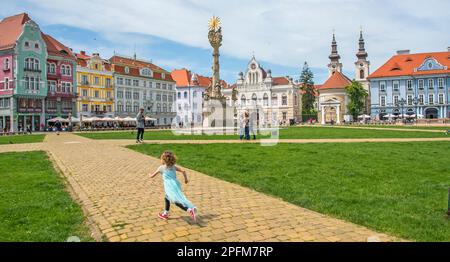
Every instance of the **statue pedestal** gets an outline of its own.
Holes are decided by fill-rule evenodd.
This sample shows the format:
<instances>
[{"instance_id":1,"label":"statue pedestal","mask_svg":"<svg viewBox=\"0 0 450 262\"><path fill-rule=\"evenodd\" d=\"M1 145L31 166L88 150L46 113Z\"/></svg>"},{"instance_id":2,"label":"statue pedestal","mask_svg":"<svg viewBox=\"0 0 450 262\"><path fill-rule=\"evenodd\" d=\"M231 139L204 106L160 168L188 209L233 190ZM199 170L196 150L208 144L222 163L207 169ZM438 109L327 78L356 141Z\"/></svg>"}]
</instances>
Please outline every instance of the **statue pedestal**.
<instances>
[{"instance_id":1,"label":"statue pedestal","mask_svg":"<svg viewBox=\"0 0 450 262\"><path fill-rule=\"evenodd\" d=\"M228 105L225 98L210 98L203 102L203 132L207 134L235 134L235 130L234 107Z\"/></svg>"}]
</instances>

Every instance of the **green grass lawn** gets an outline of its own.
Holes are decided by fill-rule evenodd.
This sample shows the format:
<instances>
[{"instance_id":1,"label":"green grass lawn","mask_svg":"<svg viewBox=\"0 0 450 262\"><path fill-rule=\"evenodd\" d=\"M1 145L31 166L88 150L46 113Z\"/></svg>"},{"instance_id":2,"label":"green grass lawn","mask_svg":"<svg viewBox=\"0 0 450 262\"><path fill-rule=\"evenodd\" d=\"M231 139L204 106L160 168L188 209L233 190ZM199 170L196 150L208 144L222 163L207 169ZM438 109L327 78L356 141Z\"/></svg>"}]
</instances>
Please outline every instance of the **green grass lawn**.
<instances>
[{"instance_id":1,"label":"green grass lawn","mask_svg":"<svg viewBox=\"0 0 450 262\"><path fill-rule=\"evenodd\" d=\"M280 139L309 139L332 138L418 138L441 137L445 137L445 133L425 132L409 132L390 130L381 130L359 129L324 127L291 127L291 128L280 129ZM170 131L150 131L152 132L145 132L144 139L149 140L215 140L238 139L238 135L175 135ZM93 139L135 139L136 133L135 131L128 131L124 132L107 132L77 133L81 136ZM268 138L268 136L257 136L260 138Z\"/></svg>"},{"instance_id":2,"label":"green grass lawn","mask_svg":"<svg viewBox=\"0 0 450 262\"><path fill-rule=\"evenodd\" d=\"M425 126L405 125L352 125L347 125L350 127L369 127L378 128L405 129L414 129L433 130L442 130L442 131L450 129L450 126Z\"/></svg>"},{"instance_id":3,"label":"green grass lawn","mask_svg":"<svg viewBox=\"0 0 450 262\"><path fill-rule=\"evenodd\" d=\"M450 241L450 221L446 218L448 190L450 186L450 167L449 162L450 142L417 142L413 143L375 143L293 144L281 144L271 147L263 147L257 144L219 144L197 145L187 144L145 145L129 146L134 150L157 157L165 150L169 149L175 152L181 165L227 181L242 185L258 191L279 197L291 203L380 231L411 240L424 241Z\"/></svg>"},{"instance_id":4,"label":"green grass lawn","mask_svg":"<svg viewBox=\"0 0 450 262\"><path fill-rule=\"evenodd\" d=\"M92 241L88 230L84 223L84 216L82 210L71 198L65 188L62 180L54 169L45 152L35 151L37 152L5 153L0 154L0 241L29 242L65 242L69 236L78 236L83 241Z\"/></svg>"},{"instance_id":5,"label":"green grass lawn","mask_svg":"<svg viewBox=\"0 0 450 262\"><path fill-rule=\"evenodd\" d=\"M4 136L0 136L0 145L3 144L15 144L28 143L32 143L43 142L45 135L37 134L39 135L20 135Z\"/></svg>"}]
</instances>

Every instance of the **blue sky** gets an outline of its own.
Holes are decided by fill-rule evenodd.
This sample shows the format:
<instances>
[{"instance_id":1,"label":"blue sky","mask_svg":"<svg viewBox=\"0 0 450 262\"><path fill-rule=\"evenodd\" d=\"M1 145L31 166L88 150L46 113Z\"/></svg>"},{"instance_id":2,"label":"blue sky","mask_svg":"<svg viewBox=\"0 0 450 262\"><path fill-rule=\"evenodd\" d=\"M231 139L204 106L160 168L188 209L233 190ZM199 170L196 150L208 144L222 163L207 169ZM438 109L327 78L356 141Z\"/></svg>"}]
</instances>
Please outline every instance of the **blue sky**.
<instances>
[{"instance_id":1,"label":"blue sky","mask_svg":"<svg viewBox=\"0 0 450 262\"><path fill-rule=\"evenodd\" d=\"M308 61L315 74L315 82L319 84L326 80L332 30L335 30L344 71L352 79L359 29L363 27L372 73L399 49L409 49L413 52L445 51L450 44L449 14L450 1L444 0L417 1L413 0L262 0L219 0L215 1L195 0L153 0L147 1L129 0L125 1L108 0L61 0L57 1L49 0L0 0L2 17L26 11L40 25L42 30L52 35L76 51L98 52L107 59L115 52L131 56L135 49L138 56L147 59L168 70L185 67L199 74L210 75L211 52L207 38L207 21L213 14L221 17L224 35L224 41L221 50L221 75L228 83L234 83L240 70L244 72L253 52L265 69L271 69L274 76L291 76L297 79L304 62Z\"/></svg>"}]
</instances>

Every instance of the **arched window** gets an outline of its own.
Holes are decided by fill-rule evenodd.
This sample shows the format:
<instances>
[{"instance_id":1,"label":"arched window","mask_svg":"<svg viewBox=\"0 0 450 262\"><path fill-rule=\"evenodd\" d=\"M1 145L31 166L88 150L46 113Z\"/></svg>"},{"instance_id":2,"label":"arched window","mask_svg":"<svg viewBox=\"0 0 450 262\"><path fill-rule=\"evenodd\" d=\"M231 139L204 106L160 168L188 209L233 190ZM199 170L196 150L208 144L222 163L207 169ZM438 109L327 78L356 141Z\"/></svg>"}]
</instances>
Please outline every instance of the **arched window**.
<instances>
[{"instance_id":1,"label":"arched window","mask_svg":"<svg viewBox=\"0 0 450 262\"><path fill-rule=\"evenodd\" d=\"M67 66L63 65L62 64L60 71L61 74L64 75L65 75L65 69L66 71L65 67Z\"/></svg>"},{"instance_id":2,"label":"arched window","mask_svg":"<svg viewBox=\"0 0 450 262\"><path fill-rule=\"evenodd\" d=\"M188 96L188 94L185 90L184 95L185 100Z\"/></svg>"},{"instance_id":3,"label":"arched window","mask_svg":"<svg viewBox=\"0 0 450 262\"><path fill-rule=\"evenodd\" d=\"M132 103L128 102L126 104L126 112L131 112L131 108L132 110L131 105L131 104Z\"/></svg>"},{"instance_id":4,"label":"arched window","mask_svg":"<svg viewBox=\"0 0 450 262\"><path fill-rule=\"evenodd\" d=\"M167 105L165 104L163 104L163 112L167 112Z\"/></svg>"},{"instance_id":5,"label":"arched window","mask_svg":"<svg viewBox=\"0 0 450 262\"><path fill-rule=\"evenodd\" d=\"M157 106L157 111L158 113L161 112L161 104L158 103Z\"/></svg>"},{"instance_id":6,"label":"arched window","mask_svg":"<svg viewBox=\"0 0 450 262\"><path fill-rule=\"evenodd\" d=\"M39 44L37 43L35 43L35 48L38 49L39 49Z\"/></svg>"},{"instance_id":7,"label":"arched window","mask_svg":"<svg viewBox=\"0 0 450 262\"><path fill-rule=\"evenodd\" d=\"M263 104L264 106L268 106L268 97L267 93L264 93L263 98Z\"/></svg>"},{"instance_id":8,"label":"arched window","mask_svg":"<svg viewBox=\"0 0 450 262\"><path fill-rule=\"evenodd\" d=\"M125 67L125 69L124 69L126 74L129 74L129 67Z\"/></svg>"},{"instance_id":9,"label":"arched window","mask_svg":"<svg viewBox=\"0 0 450 262\"><path fill-rule=\"evenodd\" d=\"M242 95L241 98L241 104L244 105L246 104L246 99L245 95Z\"/></svg>"},{"instance_id":10,"label":"arched window","mask_svg":"<svg viewBox=\"0 0 450 262\"><path fill-rule=\"evenodd\" d=\"M72 66L68 65L66 67L66 74L67 76L71 76L71 67Z\"/></svg>"},{"instance_id":11,"label":"arched window","mask_svg":"<svg viewBox=\"0 0 450 262\"><path fill-rule=\"evenodd\" d=\"M272 94L271 102L272 106L277 106L278 104L278 99L277 94Z\"/></svg>"},{"instance_id":12,"label":"arched window","mask_svg":"<svg viewBox=\"0 0 450 262\"><path fill-rule=\"evenodd\" d=\"M39 60L35 58L26 58L25 61L25 69L28 70L38 70L40 69L39 64Z\"/></svg>"},{"instance_id":13,"label":"arched window","mask_svg":"<svg viewBox=\"0 0 450 262\"><path fill-rule=\"evenodd\" d=\"M363 69L361 69L360 72L360 79L364 79L365 77L365 73Z\"/></svg>"},{"instance_id":14,"label":"arched window","mask_svg":"<svg viewBox=\"0 0 450 262\"><path fill-rule=\"evenodd\" d=\"M258 83L259 79L259 75L257 71L255 74L256 78L255 79L255 83Z\"/></svg>"},{"instance_id":15,"label":"arched window","mask_svg":"<svg viewBox=\"0 0 450 262\"><path fill-rule=\"evenodd\" d=\"M133 111L136 112L140 111L139 110L139 104L136 102L135 102L133 107Z\"/></svg>"},{"instance_id":16,"label":"arched window","mask_svg":"<svg viewBox=\"0 0 450 262\"><path fill-rule=\"evenodd\" d=\"M119 112L122 112L123 110L123 103L120 101L118 101L117 105L117 109L115 109Z\"/></svg>"},{"instance_id":17,"label":"arched window","mask_svg":"<svg viewBox=\"0 0 450 262\"><path fill-rule=\"evenodd\" d=\"M178 99L181 99L181 92L178 92Z\"/></svg>"},{"instance_id":18,"label":"arched window","mask_svg":"<svg viewBox=\"0 0 450 262\"><path fill-rule=\"evenodd\" d=\"M257 95L254 93L252 96L252 104L255 105L257 104Z\"/></svg>"}]
</instances>

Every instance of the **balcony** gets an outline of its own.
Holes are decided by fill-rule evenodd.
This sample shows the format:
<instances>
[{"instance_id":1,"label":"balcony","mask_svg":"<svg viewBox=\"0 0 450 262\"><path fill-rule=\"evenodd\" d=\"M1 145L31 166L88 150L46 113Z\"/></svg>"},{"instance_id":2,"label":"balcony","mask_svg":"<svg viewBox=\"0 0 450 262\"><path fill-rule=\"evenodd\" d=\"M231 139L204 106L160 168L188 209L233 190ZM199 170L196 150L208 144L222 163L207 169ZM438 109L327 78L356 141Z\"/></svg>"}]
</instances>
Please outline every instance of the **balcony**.
<instances>
[{"instance_id":1,"label":"balcony","mask_svg":"<svg viewBox=\"0 0 450 262\"><path fill-rule=\"evenodd\" d=\"M90 85L89 82L89 81L82 81L77 84L81 85L88 86Z\"/></svg>"},{"instance_id":2,"label":"balcony","mask_svg":"<svg viewBox=\"0 0 450 262\"><path fill-rule=\"evenodd\" d=\"M28 68L26 67L25 66L24 71L31 72L35 72L40 73L43 71L40 69L32 68Z\"/></svg>"},{"instance_id":3,"label":"balcony","mask_svg":"<svg viewBox=\"0 0 450 262\"><path fill-rule=\"evenodd\" d=\"M7 88L5 84L6 83L0 83L0 90L3 90L14 89L14 82L9 82L7 86L9 87Z\"/></svg>"},{"instance_id":4,"label":"balcony","mask_svg":"<svg viewBox=\"0 0 450 262\"><path fill-rule=\"evenodd\" d=\"M8 67L5 67L4 66L3 71L7 72L5 71L10 71L11 69L11 68L9 65Z\"/></svg>"}]
</instances>

